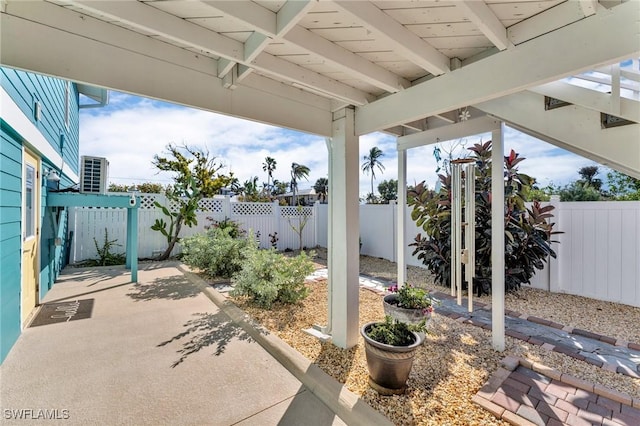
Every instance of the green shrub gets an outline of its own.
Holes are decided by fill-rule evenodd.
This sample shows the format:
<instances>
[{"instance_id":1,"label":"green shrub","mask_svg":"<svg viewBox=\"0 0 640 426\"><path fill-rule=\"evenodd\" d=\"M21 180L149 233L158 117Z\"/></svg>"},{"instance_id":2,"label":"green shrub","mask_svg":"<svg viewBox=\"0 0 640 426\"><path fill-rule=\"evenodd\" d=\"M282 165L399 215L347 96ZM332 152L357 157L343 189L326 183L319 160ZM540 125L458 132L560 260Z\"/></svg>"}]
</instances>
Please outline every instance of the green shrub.
<instances>
[{"instance_id":1,"label":"green shrub","mask_svg":"<svg viewBox=\"0 0 640 426\"><path fill-rule=\"evenodd\" d=\"M247 232L241 228L241 224L226 217L225 219L218 221L210 217L205 218L212 223L211 225L205 226L205 229L217 228L224 229L229 229L230 231L229 235L233 238L242 238L246 236Z\"/></svg>"},{"instance_id":2,"label":"green shrub","mask_svg":"<svg viewBox=\"0 0 640 426\"><path fill-rule=\"evenodd\" d=\"M256 244L248 245L243 253L245 260L241 271L233 277L234 287L231 296L247 296L260 307L270 309L275 302L288 303L295 303L307 297L308 289L304 283L305 277L313 272L313 265L308 255L304 252L294 257L287 257L272 249L266 250L258 250Z\"/></svg>"},{"instance_id":3,"label":"green shrub","mask_svg":"<svg viewBox=\"0 0 640 426\"><path fill-rule=\"evenodd\" d=\"M244 249L249 245L249 240L245 238L232 238L233 230L231 227L225 228L213 227L204 233L185 238L181 241L183 248L183 255L182 260L188 265L201 269L208 275L212 277L230 278L235 273L239 271L242 267L244 259L243 254Z\"/></svg>"}]
</instances>

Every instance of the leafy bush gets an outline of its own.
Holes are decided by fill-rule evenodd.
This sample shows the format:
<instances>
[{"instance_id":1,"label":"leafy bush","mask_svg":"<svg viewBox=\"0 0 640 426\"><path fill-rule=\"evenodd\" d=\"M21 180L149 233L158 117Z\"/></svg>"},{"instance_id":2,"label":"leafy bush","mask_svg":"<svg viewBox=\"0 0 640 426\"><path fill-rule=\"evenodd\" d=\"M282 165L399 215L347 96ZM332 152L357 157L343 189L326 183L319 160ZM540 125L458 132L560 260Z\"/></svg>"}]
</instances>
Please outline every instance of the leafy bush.
<instances>
[{"instance_id":1,"label":"leafy bush","mask_svg":"<svg viewBox=\"0 0 640 426\"><path fill-rule=\"evenodd\" d=\"M275 302L288 303L295 303L307 297L308 289L304 283L305 277L313 272L313 265L308 255L304 252L294 257L286 257L272 249L266 250L259 250L255 244L247 245L243 253L245 260L241 271L233 277L234 287L231 294L235 296L248 296L253 302L262 307L270 309Z\"/></svg>"},{"instance_id":2,"label":"leafy bush","mask_svg":"<svg viewBox=\"0 0 640 426\"><path fill-rule=\"evenodd\" d=\"M557 256L550 246L553 224L546 221L552 217L553 206L541 206L539 202L534 202L531 209L524 207L525 195L531 187L532 178L519 172L516 166L525 158L519 158L517 153L513 151L505 159L505 290L510 291L519 289L522 283L528 283L537 269L542 269L548 255ZM414 252L434 275L437 283L444 286L450 286L451 225L451 175L439 175L442 188L434 199L423 184L418 184L411 193L412 219L426 231L427 237L418 234L411 246L415 247ZM470 149L476 162L476 186L475 190L476 212L476 258L474 286L481 292L489 293L491 277L491 140L483 144L476 144Z\"/></svg>"},{"instance_id":3,"label":"leafy bush","mask_svg":"<svg viewBox=\"0 0 640 426\"><path fill-rule=\"evenodd\" d=\"M208 275L214 277L230 278L235 273L240 271L244 262L243 251L249 244L249 240L245 238L232 238L234 231L232 227L221 228L219 227L214 227L207 230L206 233L184 238L182 241L183 249L183 255L182 260L189 265L201 269Z\"/></svg>"},{"instance_id":4,"label":"leafy bush","mask_svg":"<svg viewBox=\"0 0 640 426\"><path fill-rule=\"evenodd\" d=\"M230 229L229 235L233 238L240 238L246 236L246 231L242 229L239 223L230 219L226 217L223 220L217 221L210 217L207 217L207 220L212 222L212 224L208 226L205 226L205 229L215 228L226 229Z\"/></svg>"}]
</instances>

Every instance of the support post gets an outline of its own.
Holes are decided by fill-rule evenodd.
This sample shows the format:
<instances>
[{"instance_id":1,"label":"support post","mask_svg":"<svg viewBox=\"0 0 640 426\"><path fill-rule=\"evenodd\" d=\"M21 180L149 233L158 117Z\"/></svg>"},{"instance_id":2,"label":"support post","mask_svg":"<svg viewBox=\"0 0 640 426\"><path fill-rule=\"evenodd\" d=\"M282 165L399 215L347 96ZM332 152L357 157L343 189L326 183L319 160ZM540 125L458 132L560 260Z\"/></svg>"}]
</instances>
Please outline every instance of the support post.
<instances>
[{"instance_id":1,"label":"support post","mask_svg":"<svg viewBox=\"0 0 640 426\"><path fill-rule=\"evenodd\" d=\"M398 287L402 287L407 280L406 255L406 206L407 202L406 173L406 150L400 148L397 153L398 157L398 184L397 193L398 197L397 202L397 223L396 236L397 282Z\"/></svg>"},{"instance_id":2,"label":"support post","mask_svg":"<svg viewBox=\"0 0 640 426\"><path fill-rule=\"evenodd\" d=\"M126 269L131 269L131 260L132 234L130 227L131 219L130 220L131 213L131 209L127 207L126 211L127 213L127 217L126 221L127 225L126 239L125 254L126 260L125 265Z\"/></svg>"},{"instance_id":3,"label":"support post","mask_svg":"<svg viewBox=\"0 0 640 426\"><path fill-rule=\"evenodd\" d=\"M505 330L504 305L505 283L504 256L504 210L505 206L504 189L504 163L503 140L503 123L500 127L492 132L492 169L491 192L492 197L491 208L491 223L492 247L491 254L492 276L492 346L497 351L505 351Z\"/></svg>"},{"instance_id":4,"label":"support post","mask_svg":"<svg viewBox=\"0 0 640 426\"><path fill-rule=\"evenodd\" d=\"M332 237L333 233L332 218L333 206L335 201L333 198L333 160L333 144L331 138L325 138L328 154L328 174L329 178L328 187L328 208L327 215L328 219L327 228L327 257L328 279L328 322L326 326L322 331L326 334L332 334L332 328L333 312L332 307L334 278L334 271L332 267L333 262L332 259L334 252L332 249Z\"/></svg>"},{"instance_id":5,"label":"support post","mask_svg":"<svg viewBox=\"0 0 640 426\"><path fill-rule=\"evenodd\" d=\"M331 314L332 340L335 345L342 348L350 348L357 344L359 336L359 180L359 138L354 134L355 112L349 107L334 113L332 130L331 173L329 180L331 184L330 215L331 243L329 247L332 286L331 305Z\"/></svg>"},{"instance_id":6,"label":"support post","mask_svg":"<svg viewBox=\"0 0 640 426\"><path fill-rule=\"evenodd\" d=\"M134 284L138 282L137 276L138 274L138 210L139 200L137 200L135 206L127 209L127 266L131 271L131 280Z\"/></svg>"},{"instance_id":7,"label":"support post","mask_svg":"<svg viewBox=\"0 0 640 426\"><path fill-rule=\"evenodd\" d=\"M548 256L548 261L547 268L549 273L548 280L547 291L554 292L560 292L560 265L559 261L561 257L562 244L552 243L551 247L556 251L557 257ZM555 220L557 229L563 229L563 221L562 204L560 201L559 195L552 195L549 204L555 207L553 211L554 216L553 220ZM556 236L560 243L562 243L563 234Z\"/></svg>"}]
</instances>

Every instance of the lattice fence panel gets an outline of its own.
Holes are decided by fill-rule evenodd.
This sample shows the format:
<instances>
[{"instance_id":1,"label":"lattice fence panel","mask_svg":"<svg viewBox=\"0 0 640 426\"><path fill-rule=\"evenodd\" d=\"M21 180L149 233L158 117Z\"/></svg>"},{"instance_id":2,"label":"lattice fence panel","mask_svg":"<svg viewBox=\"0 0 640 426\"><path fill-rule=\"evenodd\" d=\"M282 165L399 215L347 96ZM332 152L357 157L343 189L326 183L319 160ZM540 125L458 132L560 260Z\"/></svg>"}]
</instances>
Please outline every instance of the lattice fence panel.
<instances>
[{"instance_id":1,"label":"lattice fence panel","mask_svg":"<svg viewBox=\"0 0 640 426\"><path fill-rule=\"evenodd\" d=\"M313 216L313 207L303 207L300 209L294 206L285 206L280 209L282 217L297 217L301 215L306 216Z\"/></svg>"},{"instance_id":2,"label":"lattice fence panel","mask_svg":"<svg viewBox=\"0 0 640 426\"><path fill-rule=\"evenodd\" d=\"M223 200L219 199L211 198L204 198L199 201L198 205L200 211L206 211L212 213L222 213L223 209Z\"/></svg>"},{"instance_id":3,"label":"lattice fence panel","mask_svg":"<svg viewBox=\"0 0 640 426\"><path fill-rule=\"evenodd\" d=\"M234 216L273 215L273 209L274 205L271 203L232 203L232 215Z\"/></svg>"},{"instance_id":4,"label":"lattice fence panel","mask_svg":"<svg viewBox=\"0 0 640 426\"><path fill-rule=\"evenodd\" d=\"M153 202L157 201L162 205L165 201L165 196L161 194L142 193L138 195L140 202L140 209L157 209Z\"/></svg>"}]
</instances>

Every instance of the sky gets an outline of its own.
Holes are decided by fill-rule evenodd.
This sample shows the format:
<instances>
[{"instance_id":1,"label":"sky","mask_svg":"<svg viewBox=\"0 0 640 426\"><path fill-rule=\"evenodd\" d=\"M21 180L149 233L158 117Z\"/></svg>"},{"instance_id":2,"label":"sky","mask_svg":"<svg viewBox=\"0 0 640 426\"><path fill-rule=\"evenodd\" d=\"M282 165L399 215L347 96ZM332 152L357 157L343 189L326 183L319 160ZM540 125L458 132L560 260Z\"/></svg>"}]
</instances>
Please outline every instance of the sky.
<instances>
[{"instance_id":1,"label":"sky","mask_svg":"<svg viewBox=\"0 0 640 426\"><path fill-rule=\"evenodd\" d=\"M129 185L147 182L172 183L171 175L165 172L160 173L151 165L155 154L164 155L168 144L185 144L205 149L223 165L222 173L232 172L241 183L253 176L259 176L259 183L268 181L262 166L266 156L273 157L277 163L273 178L289 182L292 161L310 167L309 180L299 181L299 189L310 188L320 177L328 177L328 155L324 137L299 132L223 115L112 91L108 105L101 108L82 109L80 113L80 154L107 158L109 162L109 182ZM548 184L563 185L580 178L577 172L583 166L596 164L589 160L556 147L507 127L504 144L506 154L512 149L527 159L520 164L520 171L535 177L541 187ZM397 157L394 137L383 133L373 133L360 137L360 165L371 148L376 146L384 152L381 161L385 168L381 173L377 170L373 188L377 194L377 185L384 180L397 179ZM407 183L411 185L425 180L429 188L434 188L437 180L437 164L433 154L433 145L408 150L407 159ZM360 171L360 196L365 197L371 190L371 176ZM458 141L468 146L490 139L490 133ZM452 141L441 144L442 153L451 151ZM599 177L604 180L606 175L603 167Z\"/></svg>"}]
</instances>

